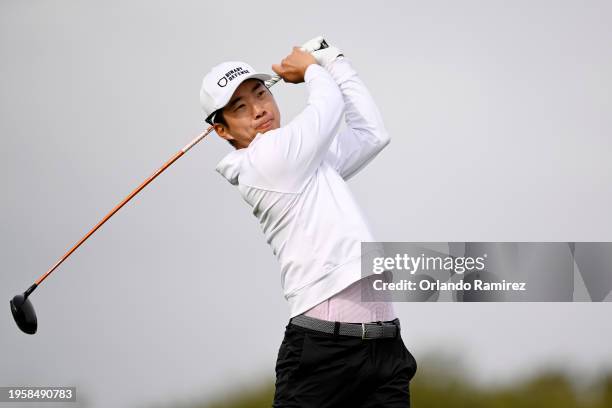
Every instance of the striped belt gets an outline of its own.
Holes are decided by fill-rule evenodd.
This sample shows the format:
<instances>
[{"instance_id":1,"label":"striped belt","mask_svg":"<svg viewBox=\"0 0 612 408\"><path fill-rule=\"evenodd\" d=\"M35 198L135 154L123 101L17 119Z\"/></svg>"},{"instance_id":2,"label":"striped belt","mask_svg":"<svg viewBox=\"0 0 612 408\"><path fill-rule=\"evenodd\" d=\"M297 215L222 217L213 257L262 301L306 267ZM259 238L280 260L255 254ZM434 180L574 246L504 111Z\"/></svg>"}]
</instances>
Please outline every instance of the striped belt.
<instances>
[{"instance_id":1,"label":"striped belt","mask_svg":"<svg viewBox=\"0 0 612 408\"><path fill-rule=\"evenodd\" d=\"M358 337L362 339L393 338L397 337L400 331L400 323L398 318L391 321L381 321L369 323L349 323L329 321L314 318L302 315L299 315L290 319L290 324L312 330L330 334Z\"/></svg>"}]
</instances>

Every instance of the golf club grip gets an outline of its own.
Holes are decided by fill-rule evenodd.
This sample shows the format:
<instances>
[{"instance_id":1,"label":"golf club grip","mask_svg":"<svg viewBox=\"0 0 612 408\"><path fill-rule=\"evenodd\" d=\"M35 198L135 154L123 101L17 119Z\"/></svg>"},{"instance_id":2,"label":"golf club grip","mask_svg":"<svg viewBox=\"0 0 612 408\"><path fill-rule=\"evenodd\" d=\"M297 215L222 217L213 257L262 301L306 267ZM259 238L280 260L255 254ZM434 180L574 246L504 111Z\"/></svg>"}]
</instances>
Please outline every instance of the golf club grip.
<instances>
[{"instance_id":1,"label":"golf club grip","mask_svg":"<svg viewBox=\"0 0 612 408\"><path fill-rule=\"evenodd\" d=\"M321 42L318 47L319 48L308 48L304 46L301 47L301 49L309 53L316 51L321 49L328 48L328 45L324 39L323 38ZM265 82L266 87L270 88L272 86L278 82L282 79L278 74L274 74L272 78L266 81Z\"/></svg>"},{"instance_id":2,"label":"golf club grip","mask_svg":"<svg viewBox=\"0 0 612 408\"><path fill-rule=\"evenodd\" d=\"M266 81L265 82L265 86L268 88L272 87L274 85L282 79L279 75L273 75L272 78Z\"/></svg>"}]
</instances>

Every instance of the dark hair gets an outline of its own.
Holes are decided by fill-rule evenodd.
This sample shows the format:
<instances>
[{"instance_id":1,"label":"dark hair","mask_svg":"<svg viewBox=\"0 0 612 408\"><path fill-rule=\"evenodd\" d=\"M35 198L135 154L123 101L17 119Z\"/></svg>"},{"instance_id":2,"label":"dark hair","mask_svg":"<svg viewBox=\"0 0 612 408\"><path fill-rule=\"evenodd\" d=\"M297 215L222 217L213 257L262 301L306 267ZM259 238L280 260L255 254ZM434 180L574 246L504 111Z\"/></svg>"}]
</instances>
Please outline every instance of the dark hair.
<instances>
[{"instance_id":1,"label":"dark hair","mask_svg":"<svg viewBox=\"0 0 612 408\"><path fill-rule=\"evenodd\" d=\"M223 108L220 109L215 112L212 122L214 123L212 124L218 124L216 123L223 125L227 127L229 127L223 115Z\"/></svg>"}]
</instances>

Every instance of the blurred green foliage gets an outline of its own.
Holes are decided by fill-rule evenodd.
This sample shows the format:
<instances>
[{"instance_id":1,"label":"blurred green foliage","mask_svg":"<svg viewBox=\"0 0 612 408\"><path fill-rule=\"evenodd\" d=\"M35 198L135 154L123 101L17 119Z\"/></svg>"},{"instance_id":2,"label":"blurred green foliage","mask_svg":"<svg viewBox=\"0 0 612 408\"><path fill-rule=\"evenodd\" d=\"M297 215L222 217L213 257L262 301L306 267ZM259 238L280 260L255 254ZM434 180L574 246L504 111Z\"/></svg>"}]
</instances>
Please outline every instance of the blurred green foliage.
<instances>
[{"instance_id":1,"label":"blurred green foliage","mask_svg":"<svg viewBox=\"0 0 612 408\"><path fill-rule=\"evenodd\" d=\"M533 375L519 382L492 387L476 386L463 378L461 365L451 359L427 358L419 362L418 370L410 385L412 407L421 408L573 408L612 408L612 371L588 384L577 385L568 375L557 370L544 371ZM216 401L182 405L179 408L258 408L271 407L274 391L272 380L269 384L249 389L241 389L231 396L227 394ZM171 405L176 408L180 405Z\"/></svg>"}]
</instances>

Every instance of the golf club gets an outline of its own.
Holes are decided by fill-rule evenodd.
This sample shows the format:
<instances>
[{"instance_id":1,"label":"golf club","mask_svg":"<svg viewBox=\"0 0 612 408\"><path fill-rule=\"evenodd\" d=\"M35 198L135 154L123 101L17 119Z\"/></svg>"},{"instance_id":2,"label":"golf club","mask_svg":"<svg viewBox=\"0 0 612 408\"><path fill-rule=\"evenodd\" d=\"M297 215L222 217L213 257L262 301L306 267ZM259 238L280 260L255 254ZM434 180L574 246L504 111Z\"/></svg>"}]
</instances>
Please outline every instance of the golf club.
<instances>
[{"instance_id":1,"label":"golf club","mask_svg":"<svg viewBox=\"0 0 612 408\"><path fill-rule=\"evenodd\" d=\"M24 293L14 296L10 303L11 312L19 328L24 332L28 334L35 334L37 330L37 317L33 306L29 298L33 291L96 231L128 202L158 176L189 150L215 129L211 125L207 130L199 135L174 155L161 167L144 181L116 206L78 242L60 258L58 262L36 280ZM311 52L329 47L323 37L319 36L305 43L301 48L307 52ZM275 75L270 79L265 82L265 86L269 88L281 80L280 75Z\"/></svg>"}]
</instances>

